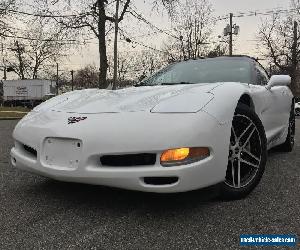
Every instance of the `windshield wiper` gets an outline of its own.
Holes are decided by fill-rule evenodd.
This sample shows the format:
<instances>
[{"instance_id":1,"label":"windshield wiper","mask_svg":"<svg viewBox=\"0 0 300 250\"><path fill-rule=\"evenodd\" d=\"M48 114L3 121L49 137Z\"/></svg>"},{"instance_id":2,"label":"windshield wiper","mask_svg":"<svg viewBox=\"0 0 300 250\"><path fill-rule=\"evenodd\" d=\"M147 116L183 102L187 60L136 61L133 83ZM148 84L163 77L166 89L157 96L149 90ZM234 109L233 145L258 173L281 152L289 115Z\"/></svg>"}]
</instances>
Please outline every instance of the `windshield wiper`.
<instances>
[{"instance_id":1,"label":"windshield wiper","mask_svg":"<svg viewBox=\"0 0 300 250\"><path fill-rule=\"evenodd\" d=\"M137 87L150 86L156 86L152 84L148 84L141 82L139 83L138 83L132 86Z\"/></svg>"},{"instance_id":2,"label":"windshield wiper","mask_svg":"<svg viewBox=\"0 0 300 250\"><path fill-rule=\"evenodd\" d=\"M150 86L154 86L167 85L172 85L187 84L196 84L191 82L187 82L181 81L183 82L178 82L170 83L172 82L168 83L169 82L161 83L153 84L139 83L133 86L136 87Z\"/></svg>"},{"instance_id":3,"label":"windshield wiper","mask_svg":"<svg viewBox=\"0 0 300 250\"><path fill-rule=\"evenodd\" d=\"M183 82L168 83L162 83L159 85L172 85L185 84L196 84L191 82L187 82L181 81Z\"/></svg>"},{"instance_id":4,"label":"windshield wiper","mask_svg":"<svg viewBox=\"0 0 300 250\"><path fill-rule=\"evenodd\" d=\"M138 83L132 86L137 87L147 86L147 85L140 83Z\"/></svg>"}]
</instances>

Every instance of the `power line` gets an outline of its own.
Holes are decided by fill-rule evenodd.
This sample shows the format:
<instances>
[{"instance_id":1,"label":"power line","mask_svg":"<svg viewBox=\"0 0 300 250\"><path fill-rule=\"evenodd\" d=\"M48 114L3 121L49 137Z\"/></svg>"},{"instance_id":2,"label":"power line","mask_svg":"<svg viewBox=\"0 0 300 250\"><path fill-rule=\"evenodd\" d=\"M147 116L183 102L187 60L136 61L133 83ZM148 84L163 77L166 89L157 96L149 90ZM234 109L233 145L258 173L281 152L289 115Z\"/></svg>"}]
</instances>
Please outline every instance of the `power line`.
<instances>
[{"instance_id":1,"label":"power line","mask_svg":"<svg viewBox=\"0 0 300 250\"><path fill-rule=\"evenodd\" d=\"M158 31L156 31L146 34L137 35L132 37L133 38L138 38L152 36L158 33Z\"/></svg>"},{"instance_id":2,"label":"power line","mask_svg":"<svg viewBox=\"0 0 300 250\"><path fill-rule=\"evenodd\" d=\"M125 36L125 32L120 28L119 27L120 33L123 37L125 41L126 42L130 43L134 43L149 49L155 51L166 54L167 52L154 48L148 45L146 45L140 42L135 41L130 38L126 35Z\"/></svg>"},{"instance_id":3,"label":"power line","mask_svg":"<svg viewBox=\"0 0 300 250\"><path fill-rule=\"evenodd\" d=\"M276 14L294 12L298 10L294 8L288 9L277 8L275 9L268 9L263 12L258 10L254 11L238 12L235 14L233 14L233 17L238 18L244 17L248 17L262 15L272 15ZM167 35L176 39L182 39L167 31L160 28L149 21L141 14L136 11L136 10L129 6L130 12L134 17L150 26L153 30L154 29L158 30L152 34L157 34L158 32L163 33ZM88 43L94 43L86 41L82 42L77 40L69 39L71 40L64 40L44 39L40 39L28 37L17 35L5 35L6 37L25 40L36 41L54 42L69 43L83 44L84 45ZM4 10L15 14L19 14L39 17L56 18L54 17L61 18L66 18L79 17L85 14L84 13L77 15L56 15L28 13L28 12L12 10ZM144 44L140 42L134 41L132 39L128 39L133 43L137 44L146 48L152 50L162 53L168 53L152 47ZM228 19L228 16L220 16L213 19L217 21ZM149 35L140 35L132 38L145 37ZM1 11L5 9L0 8ZM126 37L123 35L125 38L126 41Z\"/></svg>"},{"instance_id":4,"label":"power line","mask_svg":"<svg viewBox=\"0 0 300 250\"><path fill-rule=\"evenodd\" d=\"M99 44L96 42L92 42L90 41L95 39L93 38L84 39L84 41L81 41L73 39L43 39L37 38L27 37L20 35L13 35L3 34L5 35L1 35L5 38L7 37L8 38L18 39L30 41L34 41L49 42L55 42L63 44L78 45L95 44Z\"/></svg>"},{"instance_id":5,"label":"power line","mask_svg":"<svg viewBox=\"0 0 300 250\"><path fill-rule=\"evenodd\" d=\"M256 10L243 12L238 12L232 15L236 18L246 17L257 16L262 16L260 15L266 16L280 14L294 12L299 12L299 10L295 8L285 9L280 8L277 8L273 9L266 9L263 13L263 11ZM230 17L223 15L225 16L220 16L215 19L215 21L224 20L229 18Z\"/></svg>"},{"instance_id":6,"label":"power line","mask_svg":"<svg viewBox=\"0 0 300 250\"><path fill-rule=\"evenodd\" d=\"M11 35L5 34L4 37L14 38L26 40L35 41L53 42L79 42L76 40L61 40L47 39L43 39L33 38L21 36L15 35Z\"/></svg>"},{"instance_id":7,"label":"power line","mask_svg":"<svg viewBox=\"0 0 300 250\"><path fill-rule=\"evenodd\" d=\"M139 13L131 7L130 6L128 7L131 11L130 10L130 14L139 20L142 21L148 25L152 28L157 30L160 31L160 32L165 34L176 39L179 39L180 41L180 38L172 34L167 31L160 28L153 24L144 17Z\"/></svg>"},{"instance_id":8,"label":"power line","mask_svg":"<svg viewBox=\"0 0 300 250\"><path fill-rule=\"evenodd\" d=\"M294 8L288 9L281 9L277 8L275 9L268 9L264 12L261 12L258 10L243 12L238 12L232 16L236 18L255 16L264 15L271 15L283 13L294 12L298 11L298 10ZM87 13L65 15L42 14L31 13L23 11L11 10L0 8L0 10L9 12L15 14L19 14L38 17L51 18L70 18L79 17L86 14ZM148 25L152 28L157 30L161 33L163 33L169 36L180 40L181 38L174 35L167 31L160 28L152 23L148 20L140 13L139 13L134 9L130 6L129 7L131 15L138 19L138 20L142 21ZM213 19L215 21L225 20L229 18L228 17L227 15L225 16L220 16ZM24 38L18 37L21 39L25 39L30 40L30 38ZM142 37L147 35L142 35L138 37Z\"/></svg>"},{"instance_id":9,"label":"power line","mask_svg":"<svg viewBox=\"0 0 300 250\"><path fill-rule=\"evenodd\" d=\"M243 12L238 12L235 14L233 14L233 17L236 18L247 17L265 15L263 16L285 13L295 12L300 11L294 8L286 9L277 8L273 9L266 9L264 13L258 10ZM131 10L130 14L139 20L142 21L148 25L152 28L157 30L161 33L163 33L173 38L181 40L181 38L174 35L169 32L158 27L146 19L143 15L139 13L131 7L127 7ZM228 15L223 15L225 16L220 16L212 19L216 22L218 21L230 19ZM142 35L138 37L143 37L148 35Z\"/></svg>"},{"instance_id":10,"label":"power line","mask_svg":"<svg viewBox=\"0 0 300 250\"><path fill-rule=\"evenodd\" d=\"M73 14L67 15L61 15L45 14L41 14L31 13L23 11L19 11L10 9L9 10L1 8L0 7L0 11L4 11L15 14L19 14L24 15L37 17L50 18L70 18L79 17L86 14L87 13L82 13L78 15Z\"/></svg>"}]
</instances>

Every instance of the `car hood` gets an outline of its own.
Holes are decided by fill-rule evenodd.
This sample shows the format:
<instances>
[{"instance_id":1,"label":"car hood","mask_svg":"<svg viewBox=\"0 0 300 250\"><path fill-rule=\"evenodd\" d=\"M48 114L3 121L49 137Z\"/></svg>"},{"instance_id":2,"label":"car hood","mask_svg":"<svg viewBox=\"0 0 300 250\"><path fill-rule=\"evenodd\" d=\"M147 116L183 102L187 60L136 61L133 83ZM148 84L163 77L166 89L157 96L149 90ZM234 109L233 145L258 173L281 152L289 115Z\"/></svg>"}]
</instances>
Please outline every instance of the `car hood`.
<instances>
[{"instance_id":1,"label":"car hood","mask_svg":"<svg viewBox=\"0 0 300 250\"><path fill-rule=\"evenodd\" d=\"M169 86L154 86L134 87L118 90L112 90L90 89L74 91L55 97L35 108L34 111L52 110L54 111L85 114L106 113L133 112L141 111L164 112L195 112L199 110L209 102L213 97L211 90L222 84L222 83L213 83L208 84L179 85ZM177 111L172 111L174 106L176 106Z\"/></svg>"}]
</instances>

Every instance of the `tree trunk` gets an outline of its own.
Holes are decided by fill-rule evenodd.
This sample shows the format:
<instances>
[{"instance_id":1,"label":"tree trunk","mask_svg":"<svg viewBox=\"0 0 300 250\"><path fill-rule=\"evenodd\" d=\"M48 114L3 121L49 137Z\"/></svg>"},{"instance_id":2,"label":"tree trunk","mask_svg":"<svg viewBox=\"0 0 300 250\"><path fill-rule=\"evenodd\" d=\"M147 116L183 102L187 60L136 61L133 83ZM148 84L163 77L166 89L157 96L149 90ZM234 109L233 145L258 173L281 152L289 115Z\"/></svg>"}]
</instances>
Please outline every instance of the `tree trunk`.
<instances>
[{"instance_id":1,"label":"tree trunk","mask_svg":"<svg viewBox=\"0 0 300 250\"><path fill-rule=\"evenodd\" d=\"M120 1L118 0L116 0L116 5L115 22L115 28L114 45L114 71L113 84L112 89L115 90L116 90L117 86L117 80L118 62L118 43L118 32L119 16L118 14Z\"/></svg>"},{"instance_id":2,"label":"tree trunk","mask_svg":"<svg viewBox=\"0 0 300 250\"><path fill-rule=\"evenodd\" d=\"M37 79L37 70L35 69L33 70L32 79Z\"/></svg>"},{"instance_id":3,"label":"tree trunk","mask_svg":"<svg viewBox=\"0 0 300 250\"><path fill-rule=\"evenodd\" d=\"M105 40L106 30L105 25L106 21L106 17L104 4L105 0L98 0L99 13L98 18L98 33L99 47L100 65L99 76L98 87L101 88L107 88L107 73L108 65L106 51L106 38Z\"/></svg>"},{"instance_id":4,"label":"tree trunk","mask_svg":"<svg viewBox=\"0 0 300 250\"><path fill-rule=\"evenodd\" d=\"M32 79L37 79L37 77L39 66L38 55L36 50L35 53L35 63L33 69Z\"/></svg>"},{"instance_id":5,"label":"tree trunk","mask_svg":"<svg viewBox=\"0 0 300 250\"><path fill-rule=\"evenodd\" d=\"M17 48L16 49L19 61L19 75L22 81L23 80L25 79L24 70L24 66L23 61L21 48L17 40L15 43L15 44Z\"/></svg>"},{"instance_id":6,"label":"tree trunk","mask_svg":"<svg viewBox=\"0 0 300 250\"><path fill-rule=\"evenodd\" d=\"M38 66L36 63L33 69L32 79L37 79L38 70Z\"/></svg>"},{"instance_id":7,"label":"tree trunk","mask_svg":"<svg viewBox=\"0 0 300 250\"><path fill-rule=\"evenodd\" d=\"M294 96L297 94L297 90L296 86L297 82L296 72L296 68L292 67L294 68L292 69L290 74L291 78L291 83L290 87L292 92Z\"/></svg>"}]
</instances>

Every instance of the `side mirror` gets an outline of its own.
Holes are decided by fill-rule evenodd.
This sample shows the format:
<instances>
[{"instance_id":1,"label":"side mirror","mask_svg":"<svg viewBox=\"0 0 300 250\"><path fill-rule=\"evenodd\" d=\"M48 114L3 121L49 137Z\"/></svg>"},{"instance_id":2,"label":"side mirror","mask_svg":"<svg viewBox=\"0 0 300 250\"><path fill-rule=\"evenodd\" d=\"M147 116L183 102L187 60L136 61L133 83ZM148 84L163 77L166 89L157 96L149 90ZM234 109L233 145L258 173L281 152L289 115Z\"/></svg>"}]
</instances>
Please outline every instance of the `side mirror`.
<instances>
[{"instance_id":1,"label":"side mirror","mask_svg":"<svg viewBox=\"0 0 300 250\"><path fill-rule=\"evenodd\" d=\"M269 91L272 87L277 86L287 86L291 84L291 77L288 75L273 75L270 79L266 87Z\"/></svg>"}]
</instances>

